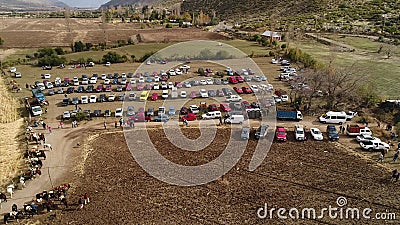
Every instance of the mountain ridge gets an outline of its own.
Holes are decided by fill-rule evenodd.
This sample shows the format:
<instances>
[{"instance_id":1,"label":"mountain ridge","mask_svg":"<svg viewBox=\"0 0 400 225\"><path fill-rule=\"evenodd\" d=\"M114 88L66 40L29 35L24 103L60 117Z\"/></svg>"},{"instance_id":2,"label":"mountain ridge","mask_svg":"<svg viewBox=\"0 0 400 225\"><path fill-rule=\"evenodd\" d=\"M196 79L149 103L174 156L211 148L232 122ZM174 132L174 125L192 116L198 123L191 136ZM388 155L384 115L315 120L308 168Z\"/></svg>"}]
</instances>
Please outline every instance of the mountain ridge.
<instances>
[{"instance_id":1,"label":"mountain ridge","mask_svg":"<svg viewBox=\"0 0 400 225\"><path fill-rule=\"evenodd\" d=\"M0 0L0 9L3 10L11 10L9 11L18 10L45 10L57 8L62 8L69 7L68 5L58 0Z\"/></svg>"}]
</instances>

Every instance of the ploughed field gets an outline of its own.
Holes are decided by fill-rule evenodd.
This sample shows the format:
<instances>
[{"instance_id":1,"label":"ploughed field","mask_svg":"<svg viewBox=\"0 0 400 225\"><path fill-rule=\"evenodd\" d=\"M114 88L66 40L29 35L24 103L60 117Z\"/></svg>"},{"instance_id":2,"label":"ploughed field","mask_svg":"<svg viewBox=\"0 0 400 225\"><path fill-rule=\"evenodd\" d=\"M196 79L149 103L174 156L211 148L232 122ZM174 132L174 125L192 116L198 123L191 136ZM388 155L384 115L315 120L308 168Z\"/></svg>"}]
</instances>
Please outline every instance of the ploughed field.
<instances>
[{"instance_id":1,"label":"ploughed field","mask_svg":"<svg viewBox=\"0 0 400 225\"><path fill-rule=\"evenodd\" d=\"M336 201L339 196L347 197L347 207L363 209L369 206L374 212L399 212L400 200L395 193L398 189L398 184L389 182L390 172L383 169L370 162L349 154L328 142L318 142L310 140L305 142L294 142L292 135L287 143L274 143L265 161L253 172L247 171L248 164L253 154L253 149L257 143L253 138L249 141L244 155L236 166L227 174L218 180L201 186L187 187L175 186L164 183L147 174L134 160L125 142L124 136L122 132L102 134L94 142L83 175L77 178L75 192L80 193L88 192L92 202L80 211L73 210L62 213L59 223L68 224L77 222L81 224L246 224L258 224L262 223L273 224L319 224L324 221L330 224L376 224L374 220L330 220L326 212L323 219L298 221L290 219L284 220L273 219L257 219L257 209L268 203L268 208L315 208L319 217L321 209L329 206L338 207ZM198 152L191 153L178 149L168 141L162 129L148 129L151 140L161 154L173 162L185 165L197 165L206 163L217 157L224 149L231 133L229 128L219 128L211 145ZM200 135L199 128L182 128L183 135L193 140Z\"/></svg>"}]
</instances>

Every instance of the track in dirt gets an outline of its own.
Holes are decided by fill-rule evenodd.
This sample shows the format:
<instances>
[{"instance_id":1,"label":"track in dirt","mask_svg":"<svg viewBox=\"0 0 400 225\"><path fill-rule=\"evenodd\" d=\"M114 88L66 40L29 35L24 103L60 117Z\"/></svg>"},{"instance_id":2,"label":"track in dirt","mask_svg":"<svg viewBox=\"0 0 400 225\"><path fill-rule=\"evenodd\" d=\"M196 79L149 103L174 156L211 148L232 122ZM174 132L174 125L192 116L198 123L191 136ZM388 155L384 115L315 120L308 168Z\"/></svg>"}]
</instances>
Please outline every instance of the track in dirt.
<instances>
[{"instance_id":1,"label":"track in dirt","mask_svg":"<svg viewBox=\"0 0 400 225\"><path fill-rule=\"evenodd\" d=\"M65 212L56 222L63 224L78 220L80 224L239 224L247 223L256 224L263 222L289 224L299 224L297 220L273 220L263 221L257 218L257 209L267 203L271 207L299 208L312 207L318 210L329 205L336 206L336 200L340 195L348 198L348 207L356 207L362 209L368 207L377 212L399 212L399 199L392 195L399 187L395 184L388 183L388 172L346 153L327 142L319 142L309 141L305 143L296 142L274 143L265 162L254 173L245 170L252 155L252 150L257 142L251 140L245 153L239 164L221 179L201 186L189 187L172 186L161 182L147 174L134 160L125 143L123 133L105 134L96 139L93 145L94 150L87 161L84 176L77 181L76 193L91 193L91 203L80 212L73 211ZM181 151L166 143L161 153L182 164L186 163ZM209 147L196 156L198 163L218 156L218 148ZM153 140L164 142L165 136L161 130L155 130L149 134ZM322 223L337 224L336 220L324 219L307 221L307 224L318 224ZM218 129L217 136L229 137L230 129ZM374 224L374 220L361 220L363 224ZM352 224L356 221L349 220L339 222ZM191 129L182 129L185 134L189 133Z\"/></svg>"}]
</instances>

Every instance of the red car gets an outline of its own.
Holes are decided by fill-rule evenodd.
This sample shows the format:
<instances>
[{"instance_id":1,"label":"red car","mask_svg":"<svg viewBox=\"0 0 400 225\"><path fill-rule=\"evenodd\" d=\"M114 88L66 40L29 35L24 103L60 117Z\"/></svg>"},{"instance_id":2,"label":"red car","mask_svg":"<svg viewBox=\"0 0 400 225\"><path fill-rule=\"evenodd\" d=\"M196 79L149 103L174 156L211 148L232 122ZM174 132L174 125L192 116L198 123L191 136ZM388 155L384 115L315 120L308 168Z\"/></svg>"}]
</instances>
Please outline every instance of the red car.
<instances>
[{"instance_id":1,"label":"red car","mask_svg":"<svg viewBox=\"0 0 400 225\"><path fill-rule=\"evenodd\" d=\"M137 122L145 122L146 119L145 114L144 112L139 112L135 115L134 120Z\"/></svg>"},{"instance_id":2,"label":"red car","mask_svg":"<svg viewBox=\"0 0 400 225\"><path fill-rule=\"evenodd\" d=\"M155 101L158 100L158 93L154 92L156 93L152 93L151 100Z\"/></svg>"},{"instance_id":3,"label":"red car","mask_svg":"<svg viewBox=\"0 0 400 225\"><path fill-rule=\"evenodd\" d=\"M250 87L242 87L242 91L247 94L249 94L253 93L253 92Z\"/></svg>"},{"instance_id":4,"label":"red car","mask_svg":"<svg viewBox=\"0 0 400 225\"><path fill-rule=\"evenodd\" d=\"M238 82L236 78L234 77L229 77L229 83L233 84L237 84Z\"/></svg>"},{"instance_id":5,"label":"red car","mask_svg":"<svg viewBox=\"0 0 400 225\"><path fill-rule=\"evenodd\" d=\"M210 104L208 107L208 111L218 111L218 108L216 104Z\"/></svg>"},{"instance_id":6,"label":"red car","mask_svg":"<svg viewBox=\"0 0 400 225\"><path fill-rule=\"evenodd\" d=\"M245 109L251 109L252 108L250 103L246 101L242 101L242 104Z\"/></svg>"},{"instance_id":7,"label":"red car","mask_svg":"<svg viewBox=\"0 0 400 225\"><path fill-rule=\"evenodd\" d=\"M182 115L182 119L186 119L187 121L191 121L196 120L197 116L196 115L192 113L189 113L187 114L183 116Z\"/></svg>"},{"instance_id":8,"label":"red car","mask_svg":"<svg viewBox=\"0 0 400 225\"><path fill-rule=\"evenodd\" d=\"M231 110L231 109L227 103L221 103L220 106L221 111L226 112L230 112Z\"/></svg>"},{"instance_id":9,"label":"red car","mask_svg":"<svg viewBox=\"0 0 400 225\"><path fill-rule=\"evenodd\" d=\"M106 85L105 90L107 92L111 92L112 88L111 89L111 85Z\"/></svg>"},{"instance_id":10,"label":"red car","mask_svg":"<svg viewBox=\"0 0 400 225\"><path fill-rule=\"evenodd\" d=\"M240 76L236 76L236 80L240 83L243 83L244 81L244 79Z\"/></svg>"},{"instance_id":11,"label":"red car","mask_svg":"<svg viewBox=\"0 0 400 225\"><path fill-rule=\"evenodd\" d=\"M277 141L285 141L287 140L287 136L286 129L283 127L277 127L276 130L276 136L275 134Z\"/></svg>"},{"instance_id":12,"label":"red car","mask_svg":"<svg viewBox=\"0 0 400 225\"><path fill-rule=\"evenodd\" d=\"M240 88L236 87L232 88L238 93L236 94L243 94L243 90Z\"/></svg>"},{"instance_id":13,"label":"red car","mask_svg":"<svg viewBox=\"0 0 400 225\"><path fill-rule=\"evenodd\" d=\"M136 88L138 91L142 91L144 88L145 87L141 84L139 82L136 86Z\"/></svg>"},{"instance_id":14,"label":"red car","mask_svg":"<svg viewBox=\"0 0 400 225\"><path fill-rule=\"evenodd\" d=\"M102 92L104 87L102 86L104 85L98 85L96 89L97 92Z\"/></svg>"}]
</instances>

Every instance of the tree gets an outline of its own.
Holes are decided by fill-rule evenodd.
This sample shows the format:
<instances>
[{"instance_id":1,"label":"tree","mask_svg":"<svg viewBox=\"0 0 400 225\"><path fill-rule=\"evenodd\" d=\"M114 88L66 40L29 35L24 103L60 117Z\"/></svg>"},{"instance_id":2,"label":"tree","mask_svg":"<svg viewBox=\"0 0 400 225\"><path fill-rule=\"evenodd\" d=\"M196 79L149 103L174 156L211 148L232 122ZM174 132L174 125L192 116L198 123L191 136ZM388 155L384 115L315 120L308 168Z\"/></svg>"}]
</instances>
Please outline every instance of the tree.
<instances>
[{"instance_id":1,"label":"tree","mask_svg":"<svg viewBox=\"0 0 400 225\"><path fill-rule=\"evenodd\" d=\"M80 52L84 51L85 47L85 45L80 41L74 43L73 51L76 52Z\"/></svg>"},{"instance_id":2,"label":"tree","mask_svg":"<svg viewBox=\"0 0 400 225\"><path fill-rule=\"evenodd\" d=\"M57 55L64 55L65 54L64 50L60 47L58 47L53 50L55 51Z\"/></svg>"},{"instance_id":3,"label":"tree","mask_svg":"<svg viewBox=\"0 0 400 225\"><path fill-rule=\"evenodd\" d=\"M127 60L127 59L126 55L122 55L122 56L115 52L108 52L107 54L103 55L102 62L103 60L103 63L109 62L112 63L119 63L126 62Z\"/></svg>"}]
</instances>

